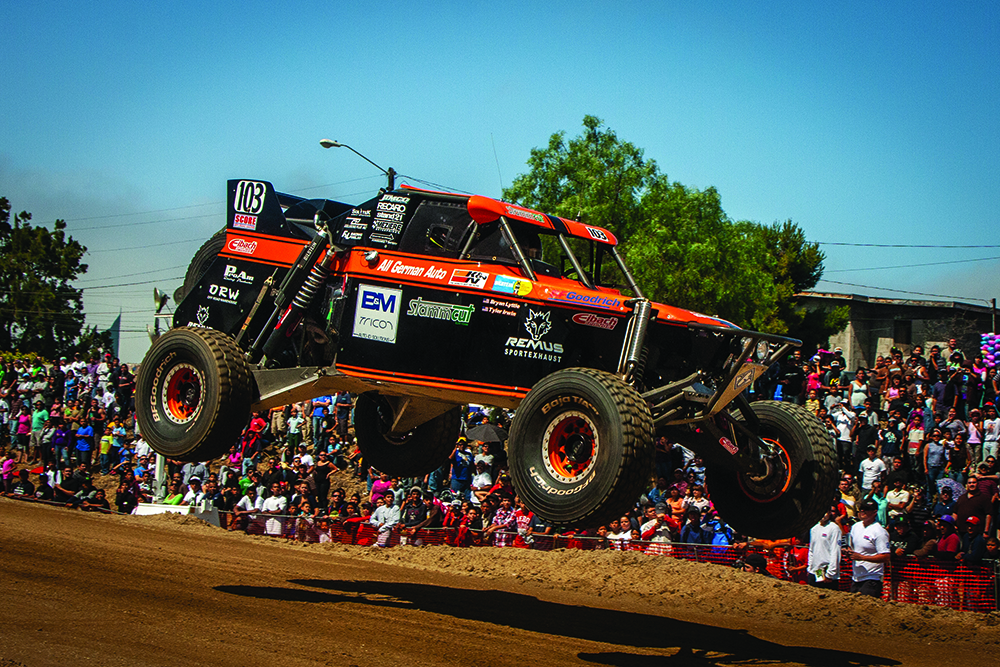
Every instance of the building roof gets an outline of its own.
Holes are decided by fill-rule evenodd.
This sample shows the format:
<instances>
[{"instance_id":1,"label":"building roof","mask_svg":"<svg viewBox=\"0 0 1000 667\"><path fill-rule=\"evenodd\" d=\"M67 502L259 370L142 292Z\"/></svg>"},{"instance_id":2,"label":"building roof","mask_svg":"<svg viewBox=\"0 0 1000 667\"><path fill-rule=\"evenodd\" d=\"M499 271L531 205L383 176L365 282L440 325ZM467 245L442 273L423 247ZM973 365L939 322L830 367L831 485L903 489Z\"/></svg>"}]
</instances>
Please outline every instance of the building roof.
<instances>
[{"instance_id":1,"label":"building roof","mask_svg":"<svg viewBox=\"0 0 1000 667\"><path fill-rule=\"evenodd\" d=\"M811 298L850 301L883 305L913 307L944 308L971 311L986 314L992 313L991 307L970 304L956 301L935 300L898 299L864 296L866 295L820 292L799 292L795 296L801 298Z\"/></svg>"}]
</instances>

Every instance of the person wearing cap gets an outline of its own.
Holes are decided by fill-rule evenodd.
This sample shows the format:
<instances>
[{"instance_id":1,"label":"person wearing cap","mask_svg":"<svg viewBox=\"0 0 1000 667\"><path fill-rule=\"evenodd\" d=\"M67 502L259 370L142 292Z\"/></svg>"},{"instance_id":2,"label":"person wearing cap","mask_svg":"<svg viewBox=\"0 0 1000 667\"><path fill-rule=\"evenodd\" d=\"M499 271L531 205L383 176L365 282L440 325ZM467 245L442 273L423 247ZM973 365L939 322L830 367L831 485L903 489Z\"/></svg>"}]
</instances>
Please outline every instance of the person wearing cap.
<instances>
[{"instance_id":1,"label":"person wearing cap","mask_svg":"<svg viewBox=\"0 0 1000 667\"><path fill-rule=\"evenodd\" d=\"M882 479L886 473L886 467L884 462L880 459L876 458L876 450L875 446L871 445L867 448L867 455L866 459L862 460L859 466L859 471L861 475L861 487L862 495L867 495L871 488L874 481Z\"/></svg>"},{"instance_id":2,"label":"person wearing cap","mask_svg":"<svg viewBox=\"0 0 1000 667\"><path fill-rule=\"evenodd\" d=\"M950 514L945 514L938 519L937 525L940 535L934 551L932 555L936 558L944 560L953 560L959 552L961 548L961 539L956 532L956 522L954 516Z\"/></svg>"},{"instance_id":3,"label":"person wearing cap","mask_svg":"<svg viewBox=\"0 0 1000 667\"><path fill-rule=\"evenodd\" d=\"M980 525L979 518L970 515L964 523L965 530L961 537L961 549L954 557L965 565L971 567L979 567L982 563L983 558L986 552L986 539Z\"/></svg>"},{"instance_id":4,"label":"person wearing cap","mask_svg":"<svg viewBox=\"0 0 1000 667\"><path fill-rule=\"evenodd\" d=\"M898 518L890 521L890 547L892 555L898 557L902 557L911 555L920 547L920 537L910 529L910 523L904 518Z\"/></svg>"},{"instance_id":5,"label":"person wearing cap","mask_svg":"<svg viewBox=\"0 0 1000 667\"><path fill-rule=\"evenodd\" d=\"M849 547L844 549L845 554L853 561L851 592L880 598L886 563L891 559L888 531L877 521L878 504L871 500L863 500L858 507L859 521L852 526L848 538Z\"/></svg>"}]
</instances>

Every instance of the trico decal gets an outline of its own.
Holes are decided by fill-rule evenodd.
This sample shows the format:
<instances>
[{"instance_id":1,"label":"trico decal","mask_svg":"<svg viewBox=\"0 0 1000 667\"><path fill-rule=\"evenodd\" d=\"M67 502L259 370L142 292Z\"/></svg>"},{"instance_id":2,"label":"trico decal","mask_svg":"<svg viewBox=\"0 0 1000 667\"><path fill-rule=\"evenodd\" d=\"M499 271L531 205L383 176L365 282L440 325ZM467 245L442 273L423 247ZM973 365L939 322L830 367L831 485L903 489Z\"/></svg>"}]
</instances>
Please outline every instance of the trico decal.
<instances>
[{"instance_id":1,"label":"trico decal","mask_svg":"<svg viewBox=\"0 0 1000 667\"><path fill-rule=\"evenodd\" d=\"M546 221L543 215L537 212L520 209L510 205L506 205L505 207L507 215L524 219L533 220L544 224Z\"/></svg>"},{"instance_id":2,"label":"trico decal","mask_svg":"<svg viewBox=\"0 0 1000 667\"><path fill-rule=\"evenodd\" d=\"M527 318L524 323L525 328L531 337L527 338L509 337L505 344L504 355L553 362L560 362L564 350L562 344L549 342L541 339L551 330L551 311L534 311L529 309Z\"/></svg>"},{"instance_id":3,"label":"trico decal","mask_svg":"<svg viewBox=\"0 0 1000 667\"><path fill-rule=\"evenodd\" d=\"M252 231L256 230L257 216L242 214L234 214L233 228L248 230Z\"/></svg>"},{"instance_id":4,"label":"trico decal","mask_svg":"<svg viewBox=\"0 0 1000 667\"><path fill-rule=\"evenodd\" d=\"M730 454L734 455L738 453L738 448L732 441L725 437L721 437L719 442Z\"/></svg>"},{"instance_id":5,"label":"trico decal","mask_svg":"<svg viewBox=\"0 0 1000 667\"><path fill-rule=\"evenodd\" d=\"M264 183L251 181L241 181L237 184L233 205L236 212L253 215L259 214L262 211L266 192L266 187Z\"/></svg>"},{"instance_id":6,"label":"trico decal","mask_svg":"<svg viewBox=\"0 0 1000 667\"><path fill-rule=\"evenodd\" d=\"M599 229L593 228L588 226L584 226L590 236L595 239L603 241L608 241L607 234L603 231Z\"/></svg>"},{"instance_id":7,"label":"trico decal","mask_svg":"<svg viewBox=\"0 0 1000 667\"><path fill-rule=\"evenodd\" d=\"M224 271L223 280L248 285L253 284L254 280L253 276L249 275L235 266L227 264Z\"/></svg>"},{"instance_id":8,"label":"trico decal","mask_svg":"<svg viewBox=\"0 0 1000 667\"><path fill-rule=\"evenodd\" d=\"M381 197L381 202L390 202L400 204L408 204L411 198L388 194L386 194Z\"/></svg>"},{"instance_id":9,"label":"trico decal","mask_svg":"<svg viewBox=\"0 0 1000 667\"><path fill-rule=\"evenodd\" d=\"M229 251L241 254L250 255L254 254L258 246L257 241L249 241L245 239L236 237L229 240L226 247Z\"/></svg>"},{"instance_id":10,"label":"trico decal","mask_svg":"<svg viewBox=\"0 0 1000 667\"><path fill-rule=\"evenodd\" d=\"M459 286L478 289L484 289L490 276L488 273L473 270L455 269L452 273L449 281L449 285Z\"/></svg>"},{"instance_id":11,"label":"trico decal","mask_svg":"<svg viewBox=\"0 0 1000 667\"><path fill-rule=\"evenodd\" d=\"M432 265L425 267L406 264L400 260L385 259L377 266L376 271L413 277L422 277L437 280L442 280L448 275L446 270Z\"/></svg>"},{"instance_id":12,"label":"trico decal","mask_svg":"<svg viewBox=\"0 0 1000 667\"><path fill-rule=\"evenodd\" d=\"M475 306L463 306L429 301L425 301L421 298L411 299L408 305L407 315L425 318L445 320L458 324L468 326Z\"/></svg>"},{"instance_id":13,"label":"trico decal","mask_svg":"<svg viewBox=\"0 0 1000 667\"><path fill-rule=\"evenodd\" d=\"M402 290L366 285L359 285L355 314L353 336L360 338L390 343L395 343L402 296Z\"/></svg>"},{"instance_id":14,"label":"trico decal","mask_svg":"<svg viewBox=\"0 0 1000 667\"><path fill-rule=\"evenodd\" d=\"M595 414L601 414L588 401L578 396L562 396L554 399L545 404L542 408L542 413L546 414L552 409L560 406L574 404L582 406L588 409Z\"/></svg>"},{"instance_id":15,"label":"trico decal","mask_svg":"<svg viewBox=\"0 0 1000 667\"><path fill-rule=\"evenodd\" d=\"M152 418L156 422L160 422L160 416L157 404L157 399L160 393L160 382L163 372L167 365L177 353L170 353L161 361L156 370L150 394L150 405Z\"/></svg>"},{"instance_id":16,"label":"trico decal","mask_svg":"<svg viewBox=\"0 0 1000 667\"><path fill-rule=\"evenodd\" d=\"M586 326L609 330L613 330L616 326L618 322L618 318L612 317L602 317L592 313L577 313L572 318L573 322Z\"/></svg>"},{"instance_id":17,"label":"trico decal","mask_svg":"<svg viewBox=\"0 0 1000 667\"><path fill-rule=\"evenodd\" d=\"M239 294L239 290L225 286L214 284L209 284L209 290L208 299L221 302L232 305L236 305Z\"/></svg>"},{"instance_id":18,"label":"trico decal","mask_svg":"<svg viewBox=\"0 0 1000 667\"><path fill-rule=\"evenodd\" d=\"M566 489L557 489L548 484L536 470L535 466L529 467L529 473L532 479L549 495L557 495L561 496L570 495L574 495L582 491L595 479L596 475L592 474L582 483L576 486Z\"/></svg>"},{"instance_id":19,"label":"trico decal","mask_svg":"<svg viewBox=\"0 0 1000 667\"><path fill-rule=\"evenodd\" d=\"M621 304L621 300L617 298L604 296L597 294L583 294L573 291L553 290L549 290L549 298L556 301L588 305L601 308L618 308Z\"/></svg>"},{"instance_id":20,"label":"trico decal","mask_svg":"<svg viewBox=\"0 0 1000 667\"><path fill-rule=\"evenodd\" d=\"M531 281L501 275L497 275L494 280L491 290L497 292L521 296L525 296L531 292L533 287Z\"/></svg>"}]
</instances>

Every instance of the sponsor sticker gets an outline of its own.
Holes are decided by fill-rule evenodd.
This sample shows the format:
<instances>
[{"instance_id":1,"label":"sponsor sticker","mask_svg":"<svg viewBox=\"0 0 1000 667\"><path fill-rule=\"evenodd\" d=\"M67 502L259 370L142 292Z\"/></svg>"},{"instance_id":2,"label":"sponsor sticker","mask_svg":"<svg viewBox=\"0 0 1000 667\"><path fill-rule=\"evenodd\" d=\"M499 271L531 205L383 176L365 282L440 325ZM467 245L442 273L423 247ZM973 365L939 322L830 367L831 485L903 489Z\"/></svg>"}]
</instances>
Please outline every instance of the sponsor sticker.
<instances>
[{"instance_id":1,"label":"sponsor sticker","mask_svg":"<svg viewBox=\"0 0 1000 667\"><path fill-rule=\"evenodd\" d=\"M355 312L353 335L355 337L389 343L395 343L402 296L402 290L361 284L359 287Z\"/></svg>"},{"instance_id":2,"label":"sponsor sticker","mask_svg":"<svg viewBox=\"0 0 1000 667\"><path fill-rule=\"evenodd\" d=\"M207 298L211 300L217 301L231 305L236 305L239 295L239 290L222 285L214 284L210 284Z\"/></svg>"},{"instance_id":3,"label":"sponsor sticker","mask_svg":"<svg viewBox=\"0 0 1000 667\"><path fill-rule=\"evenodd\" d=\"M195 327L200 327L205 328L210 314L209 307L205 305L197 307L196 316L197 322L189 321L186 326Z\"/></svg>"},{"instance_id":4,"label":"sponsor sticker","mask_svg":"<svg viewBox=\"0 0 1000 667\"><path fill-rule=\"evenodd\" d=\"M465 306L429 301L425 301L421 298L410 299L407 312L407 316L444 320L465 326L469 324L474 309L472 305Z\"/></svg>"},{"instance_id":5,"label":"sponsor sticker","mask_svg":"<svg viewBox=\"0 0 1000 667\"><path fill-rule=\"evenodd\" d=\"M257 216L236 213L234 216L233 227L235 228L253 231L256 230Z\"/></svg>"},{"instance_id":6,"label":"sponsor sticker","mask_svg":"<svg viewBox=\"0 0 1000 667\"><path fill-rule=\"evenodd\" d=\"M613 330L616 326L618 322L618 318L614 317L604 317L591 313L578 313L572 316L572 321L581 325L609 330Z\"/></svg>"},{"instance_id":7,"label":"sponsor sticker","mask_svg":"<svg viewBox=\"0 0 1000 667\"><path fill-rule=\"evenodd\" d=\"M257 241L249 241L245 239L236 237L229 240L226 247L229 251L241 254L250 255L254 254L258 246Z\"/></svg>"},{"instance_id":8,"label":"sponsor sticker","mask_svg":"<svg viewBox=\"0 0 1000 667\"><path fill-rule=\"evenodd\" d=\"M734 381L734 389L739 390L749 385L753 380L753 369L749 368L737 374Z\"/></svg>"},{"instance_id":9,"label":"sponsor sticker","mask_svg":"<svg viewBox=\"0 0 1000 667\"><path fill-rule=\"evenodd\" d=\"M511 205L506 205L505 207L507 215L523 219L532 220L541 223L546 223L546 220L542 214L532 211L515 207Z\"/></svg>"},{"instance_id":10,"label":"sponsor sticker","mask_svg":"<svg viewBox=\"0 0 1000 667\"><path fill-rule=\"evenodd\" d=\"M461 269L454 269L448 283L450 285L479 289L484 289L489 279L491 274L482 271Z\"/></svg>"},{"instance_id":11,"label":"sponsor sticker","mask_svg":"<svg viewBox=\"0 0 1000 667\"><path fill-rule=\"evenodd\" d=\"M240 284L251 285L254 281L254 277L246 273L235 266L227 264L224 271L223 280L233 282Z\"/></svg>"},{"instance_id":12,"label":"sponsor sticker","mask_svg":"<svg viewBox=\"0 0 1000 667\"><path fill-rule=\"evenodd\" d=\"M587 294L574 291L553 290L549 290L548 297L553 300L577 304L582 304L600 308L617 308L621 306L621 299L614 297L597 294Z\"/></svg>"},{"instance_id":13,"label":"sponsor sticker","mask_svg":"<svg viewBox=\"0 0 1000 667\"><path fill-rule=\"evenodd\" d=\"M530 293L533 287L531 281L502 275L497 275L494 279L492 291L520 296L524 296Z\"/></svg>"},{"instance_id":14,"label":"sponsor sticker","mask_svg":"<svg viewBox=\"0 0 1000 667\"><path fill-rule=\"evenodd\" d=\"M564 349L560 343L554 343L544 340L545 335L549 333L552 327L551 318L551 311L534 311L529 308L528 313L523 324L530 338L508 337L504 347L504 355L509 356L555 362L561 361Z\"/></svg>"},{"instance_id":15,"label":"sponsor sticker","mask_svg":"<svg viewBox=\"0 0 1000 667\"><path fill-rule=\"evenodd\" d=\"M420 277L438 280L444 279L447 275L447 271L432 264L428 266L411 265L399 260L386 259L381 261L375 270L380 272L413 277Z\"/></svg>"}]
</instances>

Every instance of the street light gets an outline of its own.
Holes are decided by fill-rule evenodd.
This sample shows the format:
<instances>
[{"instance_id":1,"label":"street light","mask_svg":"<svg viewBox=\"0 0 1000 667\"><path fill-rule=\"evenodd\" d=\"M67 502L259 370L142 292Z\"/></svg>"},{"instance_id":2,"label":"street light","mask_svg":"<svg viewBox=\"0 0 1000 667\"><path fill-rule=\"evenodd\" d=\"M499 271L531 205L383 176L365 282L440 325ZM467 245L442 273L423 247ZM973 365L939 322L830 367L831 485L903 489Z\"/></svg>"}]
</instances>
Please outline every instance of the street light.
<instances>
[{"instance_id":1,"label":"street light","mask_svg":"<svg viewBox=\"0 0 1000 667\"><path fill-rule=\"evenodd\" d=\"M388 190L394 190L394 180L396 173L392 167L385 169L375 163L364 155L354 149L350 146L337 141L323 138L325 139L320 140L320 145L325 148L336 148L345 147L378 169L387 176L388 182Z\"/></svg>"}]
</instances>

